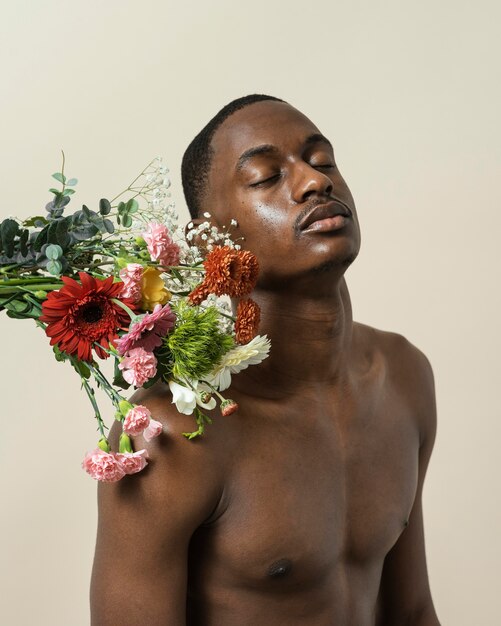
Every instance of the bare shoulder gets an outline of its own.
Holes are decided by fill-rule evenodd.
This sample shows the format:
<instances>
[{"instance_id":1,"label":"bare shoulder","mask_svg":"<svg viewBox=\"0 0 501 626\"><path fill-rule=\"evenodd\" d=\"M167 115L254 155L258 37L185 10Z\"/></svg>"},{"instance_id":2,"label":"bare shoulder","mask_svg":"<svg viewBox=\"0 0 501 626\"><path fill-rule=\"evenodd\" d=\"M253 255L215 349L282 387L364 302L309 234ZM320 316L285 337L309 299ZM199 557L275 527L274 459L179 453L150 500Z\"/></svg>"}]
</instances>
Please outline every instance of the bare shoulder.
<instances>
[{"instance_id":1,"label":"bare shoulder","mask_svg":"<svg viewBox=\"0 0 501 626\"><path fill-rule=\"evenodd\" d=\"M384 361L389 381L400 394L404 397L417 421L420 429L422 439L434 439L436 428L436 402L434 373L430 361L424 352L403 335L399 333L375 328L365 324L353 322L363 342L365 342L380 355Z\"/></svg>"},{"instance_id":2,"label":"bare shoulder","mask_svg":"<svg viewBox=\"0 0 501 626\"><path fill-rule=\"evenodd\" d=\"M129 491L135 491L154 501L154 509L158 512L164 507L170 510L173 500L181 500L187 497L191 500L192 514L196 517L193 521L201 524L209 516L219 501L223 488L224 475L222 462L218 462L217 439L208 424L203 435L190 440L182 433L195 431L197 427L194 416L179 413L172 402L172 398L168 385L162 383L158 383L151 388L137 390L129 400L135 404L143 405L151 412L152 418L162 423L163 432L147 443L141 435L131 437L134 450L146 449L148 454L148 466L139 473L122 479L123 489ZM110 442L113 450L118 450L118 441L122 428L120 422L115 422L110 431Z\"/></svg>"}]
</instances>

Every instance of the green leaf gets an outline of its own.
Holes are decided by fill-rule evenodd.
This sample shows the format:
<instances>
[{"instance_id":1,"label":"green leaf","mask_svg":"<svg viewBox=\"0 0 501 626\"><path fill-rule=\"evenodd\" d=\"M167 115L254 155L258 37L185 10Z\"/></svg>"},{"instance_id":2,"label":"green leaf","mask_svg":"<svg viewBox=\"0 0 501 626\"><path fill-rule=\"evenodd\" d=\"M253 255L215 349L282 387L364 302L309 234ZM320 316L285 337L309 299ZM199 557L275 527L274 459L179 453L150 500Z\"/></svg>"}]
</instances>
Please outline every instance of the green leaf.
<instances>
[{"instance_id":1,"label":"green leaf","mask_svg":"<svg viewBox=\"0 0 501 626\"><path fill-rule=\"evenodd\" d=\"M122 371L118 367L118 363L119 363L118 359L114 359L114 372L113 385L121 388L125 390L129 388L131 384L127 383L123 377Z\"/></svg>"},{"instance_id":2,"label":"green leaf","mask_svg":"<svg viewBox=\"0 0 501 626\"><path fill-rule=\"evenodd\" d=\"M74 186L78 183L78 179L74 178L73 178L66 180L66 185L69 186Z\"/></svg>"},{"instance_id":3,"label":"green leaf","mask_svg":"<svg viewBox=\"0 0 501 626\"><path fill-rule=\"evenodd\" d=\"M92 214L90 210L86 205L82 205L82 210L84 214L85 214L88 219L91 219L92 215Z\"/></svg>"},{"instance_id":4,"label":"green leaf","mask_svg":"<svg viewBox=\"0 0 501 626\"><path fill-rule=\"evenodd\" d=\"M64 249L68 246L70 242L70 238L68 234L68 231L70 223L70 217L64 218L57 221L57 226L55 230L56 239L58 244Z\"/></svg>"},{"instance_id":5,"label":"green leaf","mask_svg":"<svg viewBox=\"0 0 501 626\"><path fill-rule=\"evenodd\" d=\"M110 213L111 209L112 208L110 202L106 199L104 198L99 200L99 211L101 215L107 215Z\"/></svg>"},{"instance_id":6,"label":"green leaf","mask_svg":"<svg viewBox=\"0 0 501 626\"><path fill-rule=\"evenodd\" d=\"M122 220L123 226L128 227L132 226L132 219L128 214L124 214Z\"/></svg>"},{"instance_id":7,"label":"green leaf","mask_svg":"<svg viewBox=\"0 0 501 626\"><path fill-rule=\"evenodd\" d=\"M50 188L49 191L50 192L54 194L55 195L60 195L61 193L61 191L55 188Z\"/></svg>"},{"instance_id":8,"label":"green leaf","mask_svg":"<svg viewBox=\"0 0 501 626\"><path fill-rule=\"evenodd\" d=\"M84 362L72 359L70 362L76 372L85 378L88 379L90 378L90 370L89 368Z\"/></svg>"},{"instance_id":9,"label":"green leaf","mask_svg":"<svg viewBox=\"0 0 501 626\"><path fill-rule=\"evenodd\" d=\"M64 362L68 358L67 354L61 351L57 345L56 343L53 347L54 356L58 362Z\"/></svg>"},{"instance_id":10,"label":"green leaf","mask_svg":"<svg viewBox=\"0 0 501 626\"><path fill-rule=\"evenodd\" d=\"M132 198L130 199L129 199L126 205L126 211L131 213L135 213L139 210L139 205L136 199Z\"/></svg>"},{"instance_id":11,"label":"green leaf","mask_svg":"<svg viewBox=\"0 0 501 626\"><path fill-rule=\"evenodd\" d=\"M7 218L0 223L0 228L1 244L6 256L9 257L13 256L14 252L14 238L18 233L19 229L19 225L14 219Z\"/></svg>"},{"instance_id":12,"label":"green leaf","mask_svg":"<svg viewBox=\"0 0 501 626\"><path fill-rule=\"evenodd\" d=\"M65 189L63 192L63 196L69 196L74 194L75 192L75 190L71 189Z\"/></svg>"},{"instance_id":13,"label":"green leaf","mask_svg":"<svg viewBox=\"0 0 501 626\"><path fill-rule=\"evenodd\" d=\"M62 247L56 244L49 244L45 250L45 256L50 260L54 260L54 261L58 259L63 255L63 252Z\"/></svg>"},{"instance_id":14,"label":"green leaf","mask_svg":"<svg viewBox=\"0 0 501 626\"><path fill-rule=\"evenodd\" d=\"M103 222L107 232L111 234L113 233L115 229L112 221L108 219L104 219Z\"/></svg>"},{"instance_id":15,"label":"green leaf","mask_svg":"<svg viewBox=\"0 0 501 626\"><path fill-rule=\"evenodd\" d=\"M57 235L58 221L54 220L49 224L47 234L47 243L52 243L56 244L57 242Z\"/></svg>"},{"instance_id":16,"label":"green leaf","mask_svg":"<svg viewBox=\"0 0 501 626\"><path fill-rule=\"evenodd\" d=\"M36 252L40 251L42 247L47 241L48 230L51 224L47 224L38 234L33 244L33 248Z\"/></svg>"},{"instance_id":17,"label":"green leaf","mask_svg":"<svg viewBox=\"0 0 501 626\"><path fill-rule=\"evenodd\" d=\"M49 260L46 267L47 271L51 274L56 276L60 275L62 269L62 265L60 261L56 260Z\"/></svg>"},{"instance_id":18,"label":"green leaf","mask_svg":"<svg viewBox=\"0 0 501 626\"><path fill-rule=\"evenodd\" d=\"M51 176L59 182L63 183L64 184L66 180L66 178L64 174L57 172Z\"/></svg>"},{"instance_id":19,"label":"green leaf","mask_svg":"<svg viewBox=\"0 0 501 626\"><path fill-rule=\"evenodd\" d=\"M79 228L72 231L72 235L76 240L81 241L90 239L100 230L93 224L84 225L79 227Z\"/></svg>"},{"instance_id":20,"label":"green leaf","mask_svg":"<svg viewBox=\"0 0 501 626\"><path fill-rule=\"evenodd\" d=\"M124 202L120 201L117 206L117 211L119 215L122 215L124 212L126 208L126 206Z\"/></svg>"},{"instance_id":21,"label":"green leaf","mask_svg":"<svg viewBox=\"0 0 501 626\"><path fill-rule=\"evenodd\" d=\"M47 225L48 221L45 217L41 216L33 216L24 221L23 222L23 226L28 227L33 226L37 226L37 223L44 222L42 223Z\"/></svg>"},{"instance_id":22,"label":"green leaf","mask_svg":"<svg viewBox=\"0 0 501 626\"><path fill-rule=\"evenodd\" d=\"M19 241L21 254L25 257L27 256L29 251L28 248L27 243L29 236L29 230L27 229L22 229Z\"/></svg>"}]
</instances>

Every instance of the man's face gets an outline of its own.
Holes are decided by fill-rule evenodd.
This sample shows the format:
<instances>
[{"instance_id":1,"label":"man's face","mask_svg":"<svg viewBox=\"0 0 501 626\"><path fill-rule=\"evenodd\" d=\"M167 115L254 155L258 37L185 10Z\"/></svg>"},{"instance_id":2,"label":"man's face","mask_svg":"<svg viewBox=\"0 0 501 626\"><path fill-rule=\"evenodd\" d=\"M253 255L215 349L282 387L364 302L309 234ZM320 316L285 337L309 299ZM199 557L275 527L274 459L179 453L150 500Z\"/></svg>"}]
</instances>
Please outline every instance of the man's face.
<instances>
[{"instance_id":1,"label":"man's face","mask_svg":"<svg viewBox=\"0 0 501 626\"><path fill-rule=\"evenodd\" d=\"M238 220L238 228L234 229L234 238L243 236L242 247L255 253L260 263L260 277L258 285L265 288L310 275L312 271L335 268L340 276L356 257L360 246L360 231L353 198L335 163L332 147L310 120L288 104L274 101L262 101L248 106L232 114L215 133L211 145L214 150L208 184L208 196L204 205L220 225L229 223L231 218ZM309 214L318 206L320 211L343 210L349 214L341 228L333 229L328 226L319 230L311 226L306 230L301 228Z\"/></svg>"}]
</instances>

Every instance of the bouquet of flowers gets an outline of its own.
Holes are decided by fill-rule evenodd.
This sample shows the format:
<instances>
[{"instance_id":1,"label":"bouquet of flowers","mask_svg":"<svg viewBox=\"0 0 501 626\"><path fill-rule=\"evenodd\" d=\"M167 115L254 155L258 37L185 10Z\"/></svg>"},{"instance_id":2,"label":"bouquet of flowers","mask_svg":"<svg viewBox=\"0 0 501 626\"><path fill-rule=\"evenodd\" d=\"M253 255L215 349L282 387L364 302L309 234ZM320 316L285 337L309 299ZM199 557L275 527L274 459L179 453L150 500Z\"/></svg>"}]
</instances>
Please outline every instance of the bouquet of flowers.
<instances>
[{"instance_id":1,"label":"bouquet of flowers","mask_svg":"<svg viewBox=\"0 0 501 626\"><path fill-rule=\"evenodd\" d=\"M54 198L46 205L46 213L22 221L11 217L0 222L0 309L13 319L31 318L46 332L57 361L67 361L75 369L92 406L100 437L96 449L86 454L81 466L95 479L111 483L145 468L148 457L146 449L134 451L130 437L141 433L147 442L162 433L162 424L153 418L146 406L134 404L124 397L124 389L148 387L158 382L168 384L178 411L195 417L197 430L182 434L189 439L202 435L211 418L203 412L219 406L223 417L238 409L236 402L220 394L231 385L231 375L265 359L270 351L269 338L257 334L260 315L258 304L248 297L257 282L258 264L256 257L233 240L230 230L238 225L235 220L221 230L210 224L208 212L199 226L189 223L186 237L178 224L178 217L170 197L168 171L160 158L153 160L129 186L112 200L102 198L96 211L84 206L71 214L66 211L78 180L65 177L63 152L62 170L52 176L62 187L49 189ZM122 425L118 451L112 451L95 394L95 386L102 388L114 407L115 417ZM110 382L97 361L114 358L114 379ZM229 298L239 299L234 317Z\"/></svg>"}]
</instances>

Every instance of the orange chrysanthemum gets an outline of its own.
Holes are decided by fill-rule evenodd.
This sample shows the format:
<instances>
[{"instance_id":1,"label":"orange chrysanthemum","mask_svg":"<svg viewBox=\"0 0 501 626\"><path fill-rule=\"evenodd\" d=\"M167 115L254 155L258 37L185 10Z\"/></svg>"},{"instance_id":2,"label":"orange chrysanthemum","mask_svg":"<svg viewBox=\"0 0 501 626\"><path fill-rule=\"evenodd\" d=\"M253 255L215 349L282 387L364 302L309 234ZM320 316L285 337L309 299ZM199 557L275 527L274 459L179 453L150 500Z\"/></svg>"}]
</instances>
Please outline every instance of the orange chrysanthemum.
<instances>
[{"instance_id":1,"label":"orange chrysanthemum","mask_svg":"<svg viewBox=\"0 0 501 626\"><path fill-rule=\"evenodd\" d=\"M239 297L249 294L253 289L257 281L259 266L256 256L249 251L236 250L228 246L217 246L209 254L203 264L206 272L203 281L188 297L192 304L198 304L211 293L219 296L226 295L233 297Z\"/></svg>"},{"instance_id":2,"label":"orange chrysanthemum","mask_svg":"<svg viewBox=\"0 0 501 626\"><path fill-rule=\"evenodd\" d=\"M236 341L240 344L245 344L252 340L257 335L260 319L260 307L256 302L249 298L240 301L237 308L237 316L235 326Z\"/></svg>"},{"instance_id":3,"label":"orange chrysanthemum","mask_svg":"<svg viewBox=\"0 0 501 626\"><path fill-rule=\"evenodd\" d=\"M111 301L118 298L134 311L135 305L131 299L120 297L123 286L122 282L114 283L112 275L106 279L98 279L84 272L79 272L81 284L69 277L62 275L62 281L66 284L60 289L49 293L46 300L42 304L42 314L39 319L47 324L46 333L51 339L49 345L57 345L61 351L71 355L76 354L79 360L91 362L93 347L98 356L104 359L108 357L107 353L93 342L96 342L107 348L112 341L118 337L117 330L127 330L130 323L130 317L120 306Z\"/></svg>"}]
</instances>

